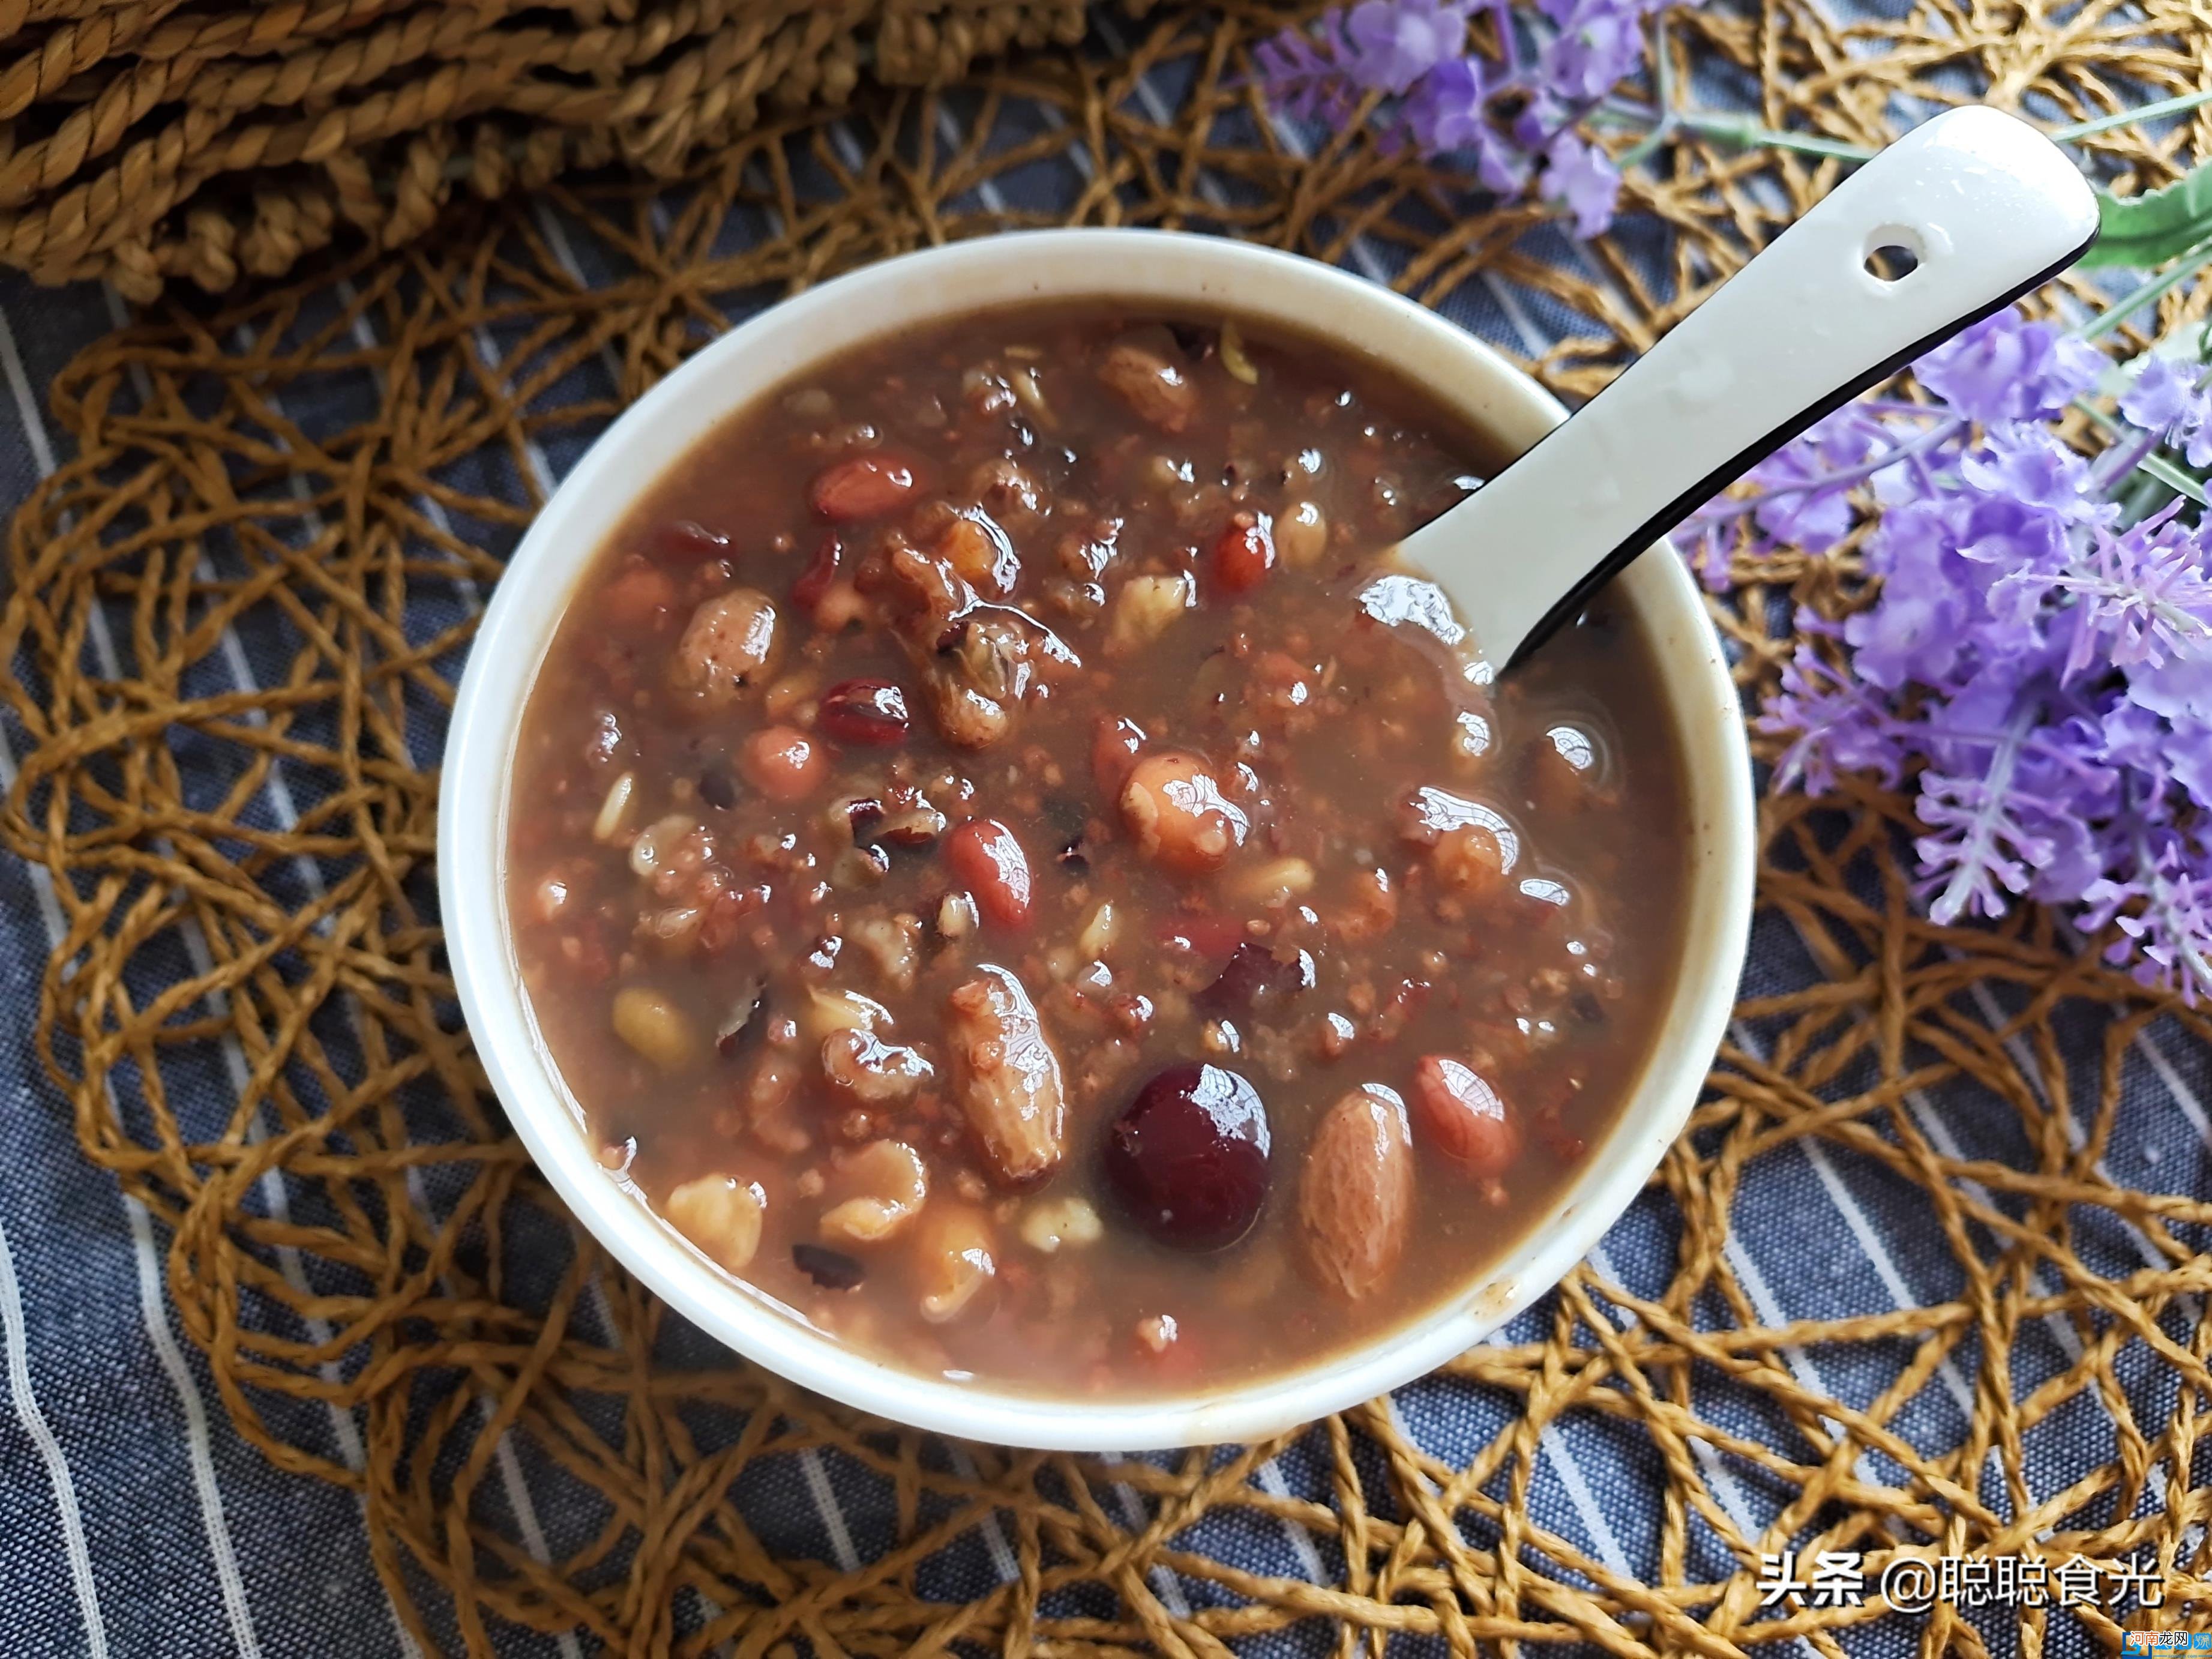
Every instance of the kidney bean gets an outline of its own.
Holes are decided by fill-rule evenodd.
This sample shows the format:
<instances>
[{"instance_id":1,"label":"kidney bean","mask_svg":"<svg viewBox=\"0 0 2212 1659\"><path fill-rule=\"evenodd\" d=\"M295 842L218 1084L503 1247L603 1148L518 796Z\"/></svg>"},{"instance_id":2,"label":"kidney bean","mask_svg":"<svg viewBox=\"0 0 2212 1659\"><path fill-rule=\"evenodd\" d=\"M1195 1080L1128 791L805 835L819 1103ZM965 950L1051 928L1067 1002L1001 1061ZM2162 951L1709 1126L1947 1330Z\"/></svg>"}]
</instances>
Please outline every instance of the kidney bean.
<instances>
[{"instance_id":1,"label":"kidney bean","mask_svg":"<svg viewBox=\"0 0 2212 1659\"><path fill-rule=\"evenodd\" d=\"M997 820L975 817L959 824L945 841L945 857L955 877L970 890L985 919L1001 927L1013 928L1026 926L1033 914L1033 880L1028 859L1012 831Z\"/></svg>"},{"instance_id":2,"label":"kidney bean","mask_svg":"<svg viewBox=\"0 0 2212 1659\"><path fill-rule=\"evenodd\" d=\"M1520 1150L1521 1134L1497 1091L1463 1061L1433 1054L1423 1057L1416 1066L1412 1102L1415 1121L1428 1143L1478 1179L1496 1179L1510 1169Z\"/></svg>"},{"instance_id":3,"label":"kidney bean","mask_svg":"<svg viewBox=\"0 0 2212 1659\"><path fill-rule=\"evenodd\" d=\"M810 502L817 514L833 522L844 523L883 517L903 505L917 493L920 486L915 469L906 461L878 452L852 456L832 465L816 476L810 488Z\"/></svg>"},{"instance_id":4,"label":"kidney bean","mask_svg":"<svg viewBox=\"0 0 2212 1659\"><path fill-rule=\"evenodd\" d=\"M732 545L728 538L690 520L665 522L653 531L649 538L650 551L658 558L672 564L695 564L728 555Z\"/></svg>"},{"instance_id":5,"label":"kidney bean","mask_svg":"<svg viewBox=\"0 0 2212 1659\"><path fill-rule=\"evenodd\" d=\"M843 562L844 548L842 540L833 533L823 535L806 565L793 585L789 593L793 602L811 617L837 579Z\"/></svg>"},{"instance_id":6,"label":"kidney bean","mask_svg":"<svg viewBox=\"0 0 2212 1659\"><path fill-rule=\"evenodd\" d=\"M1242 594L1257 586L1276 566L1277 555L1269 514L1242 510L1235 514L1212 546L1211 573L1215 587L1230 595Z\"/></svg>"},{"instance_id":7,"label":"kidney bean","mask_svg":"<svg viewBox=\"0 0 2212 1659\"><path fill-rule=\"evenodd\" d=\"M842 744L866 746L889 746L904 742L911 726L904 690L885 681L855 678L839 683L823 694L817 708L817 723L824 734Z\"/></svg>"}]
</instances>

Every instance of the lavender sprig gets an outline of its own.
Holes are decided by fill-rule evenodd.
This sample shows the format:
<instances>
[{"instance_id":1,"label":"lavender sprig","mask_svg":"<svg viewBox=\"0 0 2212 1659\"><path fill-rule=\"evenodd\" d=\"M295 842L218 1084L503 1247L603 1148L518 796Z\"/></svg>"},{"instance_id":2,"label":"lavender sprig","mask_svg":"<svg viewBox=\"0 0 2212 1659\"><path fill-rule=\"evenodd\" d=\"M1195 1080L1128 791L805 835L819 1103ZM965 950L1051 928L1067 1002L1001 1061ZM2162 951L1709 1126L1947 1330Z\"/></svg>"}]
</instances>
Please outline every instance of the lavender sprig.
<instances>
[{"instance_id":1,"label":"lavender sprig","mask_svg":"<svg viewBox=\"0 0 2212 1659\"><path fill-rule=\"evenodd\" d=\"M1577 128L1642 61L1644 25L1664 0L1537 0L1532 17L1502 0L1364 0L1325 12L1305 30L1286 30L1255 49L1255 80L1268 103L1283 114L1343 129L1370 97L1376 100L1370 118L1379 143L1432 157L1455 157L1492 193L1507 201L1534 195L1562 209L1585 237L1602 232L1612 222L1622 181L1614 161ZM1490 20L1497 46L1490 54L1471 50L1470 23L1479 13Z\"/></svg>"},{"instance_id":2,"label":"lavender sprig","mask_svg":"<svg viewBox=\"0 0 2212 1659\"><path fill-rule=\"evenodd\" d=\"M1775 783L1823 792L1848 773L1916 791L1917 890L1937 922L2002 915L2023 897L2057 905L2087 931L2117 930L2109 959L2191 1001L2212 990L2212 533L2181 498L2131 513L2145 462L2199 468L2212 459L2212 378L2199 366L2149 356L2106 413L2109 360L2079 337L2008 310L1929 355L1912 371L1927 404L1891 398L1848 407L1755 469L1751 489L1702 509L1689 551L1710 580L1787 545L1819 556L1860 531L1866 603L1839 624L1801 617L1794 654L1759 723L1786 739ZM2094 460L2061 439L2054 423L2067 409L2087 404L2112 435Z\"/></svg>"}]
</instances>

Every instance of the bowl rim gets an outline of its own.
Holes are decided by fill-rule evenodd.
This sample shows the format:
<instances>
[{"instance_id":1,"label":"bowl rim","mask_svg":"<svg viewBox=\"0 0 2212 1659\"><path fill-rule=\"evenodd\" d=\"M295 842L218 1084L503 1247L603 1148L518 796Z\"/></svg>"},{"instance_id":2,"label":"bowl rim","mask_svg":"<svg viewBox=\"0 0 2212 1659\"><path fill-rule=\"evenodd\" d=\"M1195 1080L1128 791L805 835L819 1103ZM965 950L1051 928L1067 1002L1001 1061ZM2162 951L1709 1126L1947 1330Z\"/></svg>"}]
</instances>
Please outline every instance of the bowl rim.
<instances>
[{"instance_id":1,"label":"bowl rim","mask_svg":"<svg viewBox=\"0 0 2212 1659\"><path fill-rule=\"evenodd\" d=\"M1756 851L1750 760L1736 690L1696 582L1662 542L1623 574L1640 616L1655 629L1692 787L1695 854L1676 999L1629 1102L1580 1172L1491 1273L1415 1318L1306 1367L1155 1401L1030 1394L910 1372L847 1347L714 1266L597 1160L582 1116L538 1031L507 922L505 854L518 725L570 592L616 522L700 435L805 367L908 326L1030 301L1188 305L1276 321L1380 359L1517 450L1565 416L1557 399L1474 336L1382 285L1303 257L1216 236L1151 229L1082 228L1011 232L910 252L862 267L770 306L691 356L623 412L572 469L521 538L480 623L449 723L437 836L439 898L459 1000L490 1085L546 1180L605 1249L687 1318L737 1352L843 1404L926 1430L995 1443L1072 1451L1137 1450L1262 1438L1389 1391L1480 1341L1566 1275L1635 1199L1687 1119L1726 1027L1748 939Z\"/></svg>"}]
</instances>

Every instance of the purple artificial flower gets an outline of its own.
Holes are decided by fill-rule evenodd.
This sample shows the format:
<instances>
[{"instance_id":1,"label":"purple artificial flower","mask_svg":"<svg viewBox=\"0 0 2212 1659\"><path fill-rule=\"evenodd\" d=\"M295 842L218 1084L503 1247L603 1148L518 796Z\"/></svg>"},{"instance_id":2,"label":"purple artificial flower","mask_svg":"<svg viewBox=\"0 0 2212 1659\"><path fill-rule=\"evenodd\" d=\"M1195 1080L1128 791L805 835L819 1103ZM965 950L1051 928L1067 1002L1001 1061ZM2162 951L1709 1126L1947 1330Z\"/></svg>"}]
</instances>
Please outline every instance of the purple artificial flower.
<instances>
[{"instance_id":1,"label":"purple artificial flower","mask_svg":"<svg viewBox=\"0 0 2212 1659\"><path fill-rule=\"evenodd\" d=\"M2167 359L2153 354L2144 359L2134 380L2118 399L2118 411L2126 421L2144 431L2164 434L2188 420L2191 429L2203 419L2203 399L2197 388L2195 376Z\"/></svg>"},{"instance_id":2,"label":"purple artificial flower","mask_svg":"<svg viewBox=\"0 0 2212 1659\"><path fill-rule=\"evenodd\" d=\"M1692 518L1709 537L1714 526L1748 513L1763 538L1812 552L1825 552L1846 533L1857 516L1850 495L1856 487L1889 471L1905 444L1871 412L1849 404L1791 443L1754 465L1744 480L1758 488L1752 497L1717 501Z\"/></svg>"},{"instance_id":3,"label":"purple artificial flower","mask_svg":"<svg viewBox=\"0 0 2212 1659\"><path fill-rule=\"evenodd\" d=\"M2006 309L1966 331L1920 359L1913 370L1921 385L1967 418L1981 423L2032 421L2054 415L2098 383L2107 362L2094 347L2046 324L2027 321L2016 310Z\"/></svg>"},{"instance_id":4,"label":"purple artificial flower","mask_svg":"<svg viewBox=\"0 0 2212 1659\"><path fill-rule=\"evenodd\" d=\"M2212 663L2212 581L2206 574L2207 550L2200 531L2177 524L2179 501L2118 535L2100 526L2091 528L2087 552L2056 571L2016 570L2000 580L1992 593L2051 595L2073 601L2079 614L2062 678L2071 682L2098 665L2124 669L2157 669L2177 659Z\"/></svg>"},{"instance_id":5,"label":"purple artificial flower","mask_svg":"<svg viewBox=\"0 0 2212 1659\"><path fill-rule=\"evenodd\" d=\"M1531 30L1540 42L1533 54L1524 51L1510 6L1503 0L1360 0L1323 12L1305 31L1286 30L1254 49L1255 80L1270 104L1285 114L1344 127L1367 98L1382 94L1373 121L1377 143L1387 150L1409 147L1424 156L1462 156L1484 188L1504 200L1519 199L1537 185L1544 199L1564 209L1582 236L1598 235L1612 222L1621 181L1612 158L1575 131L1577 123L1642 60L1644 22L1662 0L1540 0L1539 9L1552 28ZM1498 58L1477 58L1468 49L1468 20L1479 3L1487 6L1499 33Z\"/></svg>"},{"instance_id":6,"label":"purple artificial flower","mask_svg":"<svg viewBox=\"0 0 2212 1659\"><path fill-rule=\"evenodd\" d=\"M2200 652L2186 656L2178 654L2130 668L2125 675L2124 693L2128 703L2166 723L2154 769L2144 775L2172 781L2198 806L2212 810L2212 661Z\"/></svg>"},{"instance_id":7,"label":"purple artificial flower","mask_svg":"<svg viewBox=\"0 0 2212 1659\"><path fill-rule=\"evenodd\" d=\"M1643 55L1643 24L1662 0L1540 0L1539 9L1557 31L1543 47L1540 58L1542 80L1552 94L1569 104L1582 106L1602 97L1637 67Z\"/></svg>"},{"instance_id":8,"label":"purple artificial flower","mask_svg":"<svg viewBox=\"0 0 2212 1659\"><path fill-rule=\"evenodd\" d=\"M2094 465L2057 434L2052 418L2101 382L2105 359L2077 338L2007 312L1928 356L1914 372L1936 405L1881 399L1833 417L1754 469L1755 494L1716 501L1697 516L1693 561L1710 583L1735 552L1829 549L1856 531L1870 499L1879 512L1861 542L1867 601L1838 625L1801 616L1796 647L1758 724L1785 739L1775 785L1821 792L1851 771L1917 791L1916 889L1938 922L2000 915L2025 898L2069 908L2088 931L2117 930L2107 958L2189 999L2212 993L2212 525L2185 521L2180 502L2128 525L2110 490L2130 477L2144 440L2124 438ZM2212 393L2191 368L2149 359L2120 398L2122 417L2146 436L2212 458Z\"/></svg>"},{"instance_id":9,"label":"purple artificial flower","mask_svg":"<svg viewBox=\"0 0 2212 1659\"><path fill-rule=\"evenodd\" d=\"M1898 691L1912 684L1948 684L1957 672L1978 605L1978 586L1969 564L1954 550L1961 514L1954 502L1903 503L1884 516L1868 542L1868 565L1884 580L1877 604L1846 619L1844 637L1852 647L1857 674L1886 690Z\"/></svg>"},{"instance_id":10,"label":"purple artificial flower","mask_svg":"<svg viewBox=\"0 0 2212 1659\"><path fill-rule=\"evenodd\" d=\"M1981 446L1963 454L1957 464L1960 478L1969 489L1988 497L2048 512L2067 522L2099 516L2107 505L2097 501L2090 490L2089 465L2046 426L2007 422L1990 428Z\"/></svg>"},{"instance_id":11,"label":"purple artificial flower","mask_svg":"<svg viewBox=\"0 0 2212 1659\"><path fill-rule=\"evenodd\" d=\"M1775 784L1778 788L1801 787L1818 795L1832 789L1839 775L1869 773L1888 788L1901 782L1907 758L1886 696L1880 689L1835 665L1830 655L1841 636L1835 625L1811 612L1800 612L1796 623L1798 639L1794 655L1783 669L1779 690L1757 723L1760 731L1792 738L1776 763Z\"/></svg>"},{"instance_id":12,"label":"purple artificial flower","mask_svg":"<svg viewBox=\"0 0 2212 1659\"><path fill-rule=\"evenodd\" d=\"M1347 69L1356 54L1346 34L1343 12L1323 13L1307 29L1286 28L1254 47L1253 58L1256 80L1269 103L1287 115L1339 127L1349 119L1358 103L1358 87Z\"/></svg>"},{"instance_id":13,"label":"purple artificial flower","mask_svg":"<svg viewBox=\"0 0 2212 1659\"><path fill-rule=\"evenodd\" d=\"M1473 154L1477 178L1486 188L1502 197L1516 197L1527 185L1532 164L1493 126L1486 113L1492 90L1486 83L1480 64L1469 58L1449 60L1426 74L1400 106L1397 117L1419 153L1432 155L1462 150Z\"/></svg>"},{"instance_id":14,"label":"purple artificial flower","mask_svg":"<svg viewBox=\"0 0 2212 1659\"><path fill-rule=\"evenodd\" d=\"M2140 984L2174 990L2193 1008L2199 997L2212 993L2212 862L2200 840L2161 824L2135 826L2127 841L2133 858L2124 872L2099 878L2083 893L2080 924L2092 934L2115 925L2120 935L2104 952L2107 963L2130 968L2131 977Z\"/></svg>"},{"instance_id":15,"label":"purple artificial flower","mask_svg":"<svg viewBox=\"0 0 2212 1659\"><path fill-rule=\"evenodd\" d=\"M2212 375L2203 375L2154 354L2145 359L2134 381L2121 396L2117 405L2124 419L2163 442L2183 449L2190 466L2202 469L2212 465Z\"/></svg>"},{"instance_id":16,"label":"purple artificial flower","mask_svg":"<svg viewBox=\"0 0 2212 1659\"><path fill-rule=\"evenodd\" d=\"M1344 27L1353 52L1345 70L1359 87L1395 94L1407 94L1422 77L1444 63L1462 60L1467 43L1467 21L1474 0L1362 0L1350 10Z\"/></svg>"},{"instance_id":17,"label":"purple artificial flower","mask_svg":"<svg viewBox=\"0 0 2212 1659\"><path fill-rule=\"evenodd\" d=\"M1568 130L1554 137L1547 151L1543 182L1545 200L1564 207L1571 216L1576 234L1587 238L1601 234L1612 222L1623 179L1608 154Z\"/></svg>"},{"instance_id":18,"label":"purple artificial flower","mask_svg":"<svg viewBox=\"0 0 2212 1659\"><path fill-rule=\"evenodd\" d=\"M1923 875L1916 890L1928 899L1930 919L1945 927L1966 915L2001 918L2031 886L2031 872L2056 851L2042 814L2023 811L2010 792L2010 769L1999 750L1987 769L1954 776L1928 769L1920 775L1917 811L1930 831L1913 843Z\"/></svg>"}]
</instances>

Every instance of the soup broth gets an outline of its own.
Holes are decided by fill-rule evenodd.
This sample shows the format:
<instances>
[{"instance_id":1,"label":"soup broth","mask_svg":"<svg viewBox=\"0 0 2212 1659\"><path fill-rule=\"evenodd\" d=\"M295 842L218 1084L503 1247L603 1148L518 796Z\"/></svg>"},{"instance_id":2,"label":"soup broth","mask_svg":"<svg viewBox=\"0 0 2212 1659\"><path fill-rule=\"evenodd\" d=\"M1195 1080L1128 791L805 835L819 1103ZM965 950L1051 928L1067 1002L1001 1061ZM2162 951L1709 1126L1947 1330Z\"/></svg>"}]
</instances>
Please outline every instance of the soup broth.
<instances>
[{"instance_id":1,"label":"soup broth","mask_svg":"<svg viewBox=\"0 0 2212 1659\"><path fill-rule=\"evenodd\" d=\"M810 1323L910 1370L1064 1395L1119 1395L1228 1384L1304 1366L1451 1299L1521 1238L1605 1136L1639 1076L1674 988L1690 856L1681 765L1650 641L1612 596L1502 683L1492 683L1438 590L1389 562L1395 542L1466 495L1498 459L1483 439L1411 388L1317 342L1225 322L1097 307L990 313L854 351L729 421L655 486L581 580L529 699L510 806L509 913L533 1014L608 1169L731 1278Z\"/></svg>"}]
</instances>

